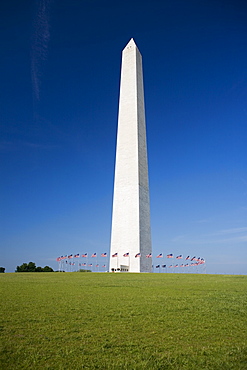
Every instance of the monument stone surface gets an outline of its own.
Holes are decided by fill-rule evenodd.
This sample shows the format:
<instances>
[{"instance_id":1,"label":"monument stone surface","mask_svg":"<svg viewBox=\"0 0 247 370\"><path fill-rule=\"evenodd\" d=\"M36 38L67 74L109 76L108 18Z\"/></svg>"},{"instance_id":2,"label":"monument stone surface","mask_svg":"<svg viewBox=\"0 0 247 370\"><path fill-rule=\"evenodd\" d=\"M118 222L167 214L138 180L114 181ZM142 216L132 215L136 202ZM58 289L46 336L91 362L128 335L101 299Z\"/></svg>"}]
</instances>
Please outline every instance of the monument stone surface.
<instances>
[{"instance_id":1,"label":"monument stone surface","mask_svg":"<svg viewBox=\"0 0 247 370\"><path fill-rule=\"evenodd\" d=\"M152 254L150 223L150 210L147 155L145 114L143 83L142 58L140 53L133 39L131 39L122 52L122 60L120 90L116 156L112 219L111 241L110 254L110 271L135 272L152 272L152 259L145 256Z\"/></svg>"}]
</instances>

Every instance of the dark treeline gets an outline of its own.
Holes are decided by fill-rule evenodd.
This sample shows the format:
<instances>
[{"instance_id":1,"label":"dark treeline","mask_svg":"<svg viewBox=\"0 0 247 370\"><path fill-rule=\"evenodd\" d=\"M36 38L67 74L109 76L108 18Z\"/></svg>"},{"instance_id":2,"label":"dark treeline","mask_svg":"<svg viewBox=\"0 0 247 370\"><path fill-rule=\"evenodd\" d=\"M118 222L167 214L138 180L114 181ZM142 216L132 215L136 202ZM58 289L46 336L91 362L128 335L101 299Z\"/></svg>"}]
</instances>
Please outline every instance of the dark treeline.
<instances>
[{"instance_id":1,"label":"dark treeline","mask_svg":"<svg viewBox=\"0 0 247 370\"><path fill-rule=\"evenodd\" d=\"M51 267L47 266L43 267L43 268L39 266L37 268L36 265L34 262L30 262L28 263L24 263L20 266L17 266L15 272L53 272L53 269Z\"/></svg>"}]
</instances>

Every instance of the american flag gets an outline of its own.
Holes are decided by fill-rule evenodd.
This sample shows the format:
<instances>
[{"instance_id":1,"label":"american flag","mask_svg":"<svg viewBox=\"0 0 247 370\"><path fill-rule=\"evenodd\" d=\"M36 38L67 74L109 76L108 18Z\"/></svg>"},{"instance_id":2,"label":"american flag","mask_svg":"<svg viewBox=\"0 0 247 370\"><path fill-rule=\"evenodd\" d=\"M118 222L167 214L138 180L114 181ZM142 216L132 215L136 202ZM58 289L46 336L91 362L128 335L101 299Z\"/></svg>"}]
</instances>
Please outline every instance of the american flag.
<instances>
[{"instance_id":1,"label":"american flag","mask_svg":"<svg viewBox=\"0 0 247 370\"><path fill-rule=\"evenodd\" d=\"M85 253L81 255L81 257L86 258L87 257L87 253Z\"/></svg>"},{"instance_id":2,"label":"american flag","mask_svg":"<svg viewBox=\"0 0 247 370\"><path fill-rule=\"evenodd\" d=\"M101 267L105 268L107 266L105 264Z\"/></svg>"},{"instance_id":3,"label":"american flag","mask_svg":"<svg viewBox=\"0 0 247 370\"><path fill-rule=\"evenodd\" d=\"M181 264L180 267L184 267L184 264Z\"/></svg>"},{"instance_id":4,"label":"american flag","mask_svg":"<svg viewBox=\"0 0 247 370\"><path fill-rule=\"evenodd\" d=\"M79 258L80 256L81 255L78 254L74 255L74 258Z\"/></svg>"},{"instance_id":5,"label":"american flag","mask_svg":"<svg viewBox=\"0 0 247 370\"><path fill-rule=\"evenodd\" d=\"M99 264L96 264L96 267L99 267Z\"/></svg>"},{"instance_id":6,"label":"american flag","mask_svg":"<svg viewBox=\"0 0 247 370\"><path fill-rule=\"evenodd\" d=\"M128 257L129 255L129 253L126 253L122 255L125 257Z\"/></svg>"},{"instance_id":7,"label":"american flag","mask_svg":"<svg viewBox=\"0 0 247 370\"><path fill-rule=\"evenodd\" d=\"M170 265L169 268L172 268L173 266L174 265Z\"/></svg>"},{"instance_id":8,"label":"american flag","mask_svg":"<svg viewBox=\"0 0 247 370\"><path fill-rule=\"evenodd\" d=\"M162 265L162 268L166 268L166 265Z\"/></svg>"},{"instance_id":9,"label":"american flag","mask_svg":"<svg viewBox=\"0 0 247 370\"><path fill-rule=\"evenodd\" d=\"M173 267L178 267L178 264L177 264Z\"/></svg>"},{"instance_id":10,"label":"american flag","mask_svg":"<svg viewBox=\"0 0 247 370\"><path fill-rule=\"evenodd\" d=\"M92 267L92 263L89 264L87 265Z\"/></svg>"},{"instance_id":11,"label":"american flag","mask_svg":"<svg viewBox=\"0 0 247 370\"><path fill-rule=\"evenodd\" d=\"M146 255L146 258L151 258L152 257L152 253L150 253Z\"/></svg>"},{"instance_id":12,"label":"american flag","mask_svg":"<svg viewBox=\"0 0 247 370\"><path fill-rule=\"evenodd\" d=\"M91 257L97 257L97 253L96 252L92 254Z\"/></svg>"},{"instance_id":13,"label":"american flag","mask_svg":"<svg viewBox=\"0 0 247 370\"><path fill-rule=\"evenodd\" d=\"M168 253L167 258L173 258L173 254L169 254Z\"/></svg>"},{"instance_id":14,"label":"american flag","mask_svg":"<svg viewBox=\"0 0 247 370\"><path fill-rule=\"evenodd\" d=\"M141 253L137 253L135 256L135 258L140 257L141 257Z\"/></svg>"},{"instance_id":15,"label":"american flag","mask_svg":"<svg viewBox=\"0 0 247 370\"><path fill-rule=\"evenodd\" d=\"M163 256L163 254L161 252L160 254L155 257L158 258L162 258Z\"/></svg>"},{"instance_id":16,"label":"american flag","mask_svg":"<svg viewBox=\"0 0 247 370\"><path fill-rule=\"evenodd\" d=\"M191 258L191 262L192 261L196 260L196 256L195 256Z\"/></svg>"},{"instance_id":17,"label":"american flag","mask_svg":"<svg viewBox=\"0 0 247 370\"><path fill-rule=\"evenodd\" d=\"M113 257L117 257L118 255L118 253L115 253L111 256Z\"/></svg>"},{"instance_id":18,"label":"american flag","mask_svg":"<svg viewBox=\"0 0 247 370\"><path fill-rule=\"evenodd\" d=\"M191 259L190 258L190 256L188 256L184 259L187 260Z\"/></svg>"},{"instance_id":19,"label":"american flag","mask_svg":"<svg viewBox=\"0 0 247 370\"><path fill-rule=\"evenodd\" d=\"M183 266L187 267L189 266L189 265L188 263Z\"/></svg>"},{"instance_id":20,"label":"american flag","mask_svg":"<svg viewBox=\"0 0 247 370\"><path fill-rule=\"evenodd\" d=\"M80 265L85 266L86 266L86 263L83 263Z\"/></svg>"},{"instance_id":21,"label":"american flag","mask_svg":"<svg viewBox=\"0 0 247 370\"><path fill-rule=\"evenodd\" d=\"M156 268L159 268L160 266L161 265L157 265Z\"/></svg>"},{"instance_id":22,"label":"american flag","mask_svg":"<svg viewBox=\"0 0 247 370\"><path fill-rule=\"evenodd\" d=\"M74 258L73 257L72 253L71 255L68 256L68 259Z\"/></svg>"},{"instance_id":23,"label":"american flag","mask_svg":"<svg viewBox=\"0 0 247 370\"><path fill-rule=\"evenodd\" d=\"M55 259L57 260L55 261L60 262L62 258L60 257L59 257Z\"/></svg>"},{"instance_id":24,"label":"american flag","mask_svg":"<svg viewBox=\"0 0 247 370\"><path fill-rule=\"evenodd\" d=\"M175 258L178 259L182 259L182 255L179 255Z\"/></svg>"},{"instance_id":25,"label":"american flag","mask_svg":"<svg viewBox=\"0 0 247 370\"><path fill-rule=\"evenodd\" d=\"M102 252L101 257L107 257L107 253L103 253Z\"/></svg>"}]
</instances>

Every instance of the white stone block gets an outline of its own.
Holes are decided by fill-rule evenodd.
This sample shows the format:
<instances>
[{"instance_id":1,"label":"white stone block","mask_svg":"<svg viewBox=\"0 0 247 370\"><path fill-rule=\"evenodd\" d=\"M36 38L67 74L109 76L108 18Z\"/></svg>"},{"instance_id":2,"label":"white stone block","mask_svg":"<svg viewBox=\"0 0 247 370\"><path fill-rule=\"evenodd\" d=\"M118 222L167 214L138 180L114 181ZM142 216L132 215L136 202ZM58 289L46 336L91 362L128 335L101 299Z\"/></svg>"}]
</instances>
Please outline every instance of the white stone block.
<instances>
[{"instance_id":1,"label":"white stone block","mask_svg":"<svg viewBox=\"0 0 247 370\"><path fill-rule=\"evenodd\" d=\"M146 133L143 84L142 61L142 57L132 38L123 51L122 56L122 61L119 106L116 156L112 219L112 223L110 257L110 270L120 268L120 266L128 266L129 272L152 272L152 259L145 256L152 252L151 241L148 174ZM114 253L118 253L118 257L112 257ZM135 257L137 253L141 253L141 257ZM129 257L124 257L125 253L129 253Z\"/></svg>"}]
</instances>

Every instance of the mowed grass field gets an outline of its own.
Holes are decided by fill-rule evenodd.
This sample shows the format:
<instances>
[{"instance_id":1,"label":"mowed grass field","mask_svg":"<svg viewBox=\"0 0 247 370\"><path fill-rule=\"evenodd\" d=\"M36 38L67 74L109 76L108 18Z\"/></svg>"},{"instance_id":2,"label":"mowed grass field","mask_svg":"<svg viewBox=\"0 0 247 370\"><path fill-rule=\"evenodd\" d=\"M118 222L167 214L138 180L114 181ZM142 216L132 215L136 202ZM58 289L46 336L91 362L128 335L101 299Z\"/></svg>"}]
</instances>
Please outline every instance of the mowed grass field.
<instances>
[{"instance_id":1,"label":"mowed grass field","mask_svg":"<svg viewBox=\"0 0 247 370\"><path fill-rule=\"evenodd\" d=\"M164 274L76 273L15 273L0 275L1 293L1 340L0 369L169 369L224 369L247 369L247 276L188 274Z\"/></svg>"}]
</instances>

